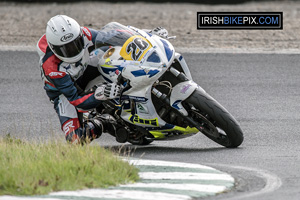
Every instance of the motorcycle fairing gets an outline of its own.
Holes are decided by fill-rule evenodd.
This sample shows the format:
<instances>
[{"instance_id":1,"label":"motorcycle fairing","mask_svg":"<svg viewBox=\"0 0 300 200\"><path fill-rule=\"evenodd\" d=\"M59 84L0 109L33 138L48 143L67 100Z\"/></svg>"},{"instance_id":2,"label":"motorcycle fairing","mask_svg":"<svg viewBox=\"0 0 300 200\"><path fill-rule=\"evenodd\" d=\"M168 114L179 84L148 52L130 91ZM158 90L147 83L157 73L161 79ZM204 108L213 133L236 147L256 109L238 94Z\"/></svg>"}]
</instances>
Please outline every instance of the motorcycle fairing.
<instances>
[{"instance_id":1,"label":"motorcycle fairing","mask_svg":"<svg viewBox=\"0 0 300 200\"><path fill-rule=\"evenodd\" d=\"M137 124L146 125L157 126L155 127L159 126L158 119L159 118L149 119L144 119L140 117L141 116L134 114L136 115L131 115L129 118L130 121L134 124L139 123Z\"/></svg>"},{"instance_id":2,"label":"motorcycle fairing","mask_svg":"<svg viewBox=\"0 0 300 200\"><path fill-rule=\"evenodd\" d=\"M188 114L184 107L182 106L181 102L189 97L194 91L198 86L194 81L190 80L188 81L182 82L173 87L170 98L170 102L171 106L181 112L184 116L188 116Z\"/></svg>"},{"instance_id":3,"label":"motorcycle fairing","mask_svg":"<svg viewBox=\"0 0 300 200\"><path fill-rule=\"evenodd\" d=\"M175 52L174 48L169 41L155 35L150 35L140 29L136 29L133 35L128 34L127 41L123 36L124 44L107 50L99 61L99 70L104 73L106 78L116 80L116 75L117 70L122 70L122 76L130 81L131 88L123 92L121 100L121 112L120 117L129 123L145 128L149 133L153 135L154 139L174 139L193 135L198 132L198 129L189 127L182 127L166 123L158 114L153 104L151 96L152 86L159 78L165 72L175 59L177 59L188 78L191 78L190 72L182 56ZM174 87L170 97L171 106L175 107L180 111L184 113L185 110L181 104L181 101L187 98L193 91L196 87L194 81L187 81ZM124 36L122 31L118 30L118 34ZM174 93L179 91L182 97ZM114 41L114 36L108 41ZM115 41L120 41L120 39Z\"/></svg>"},{"instance_id":4,"label":"motorcycle fairing","mask_svg":"<svg viewBox=\"0 0 300 200\"><path fill-rule=\"evenodd\" d=\"M122 119L130 123L135 124L135 125L145 127L143 128L150 127L159 127L163 126L167 123L159 117L152 102L147 99L147 101L140 101L136 99L130 98L130 100L126 100L122 101L122 105L121 114Z\"/></svg>"}]
</instances>

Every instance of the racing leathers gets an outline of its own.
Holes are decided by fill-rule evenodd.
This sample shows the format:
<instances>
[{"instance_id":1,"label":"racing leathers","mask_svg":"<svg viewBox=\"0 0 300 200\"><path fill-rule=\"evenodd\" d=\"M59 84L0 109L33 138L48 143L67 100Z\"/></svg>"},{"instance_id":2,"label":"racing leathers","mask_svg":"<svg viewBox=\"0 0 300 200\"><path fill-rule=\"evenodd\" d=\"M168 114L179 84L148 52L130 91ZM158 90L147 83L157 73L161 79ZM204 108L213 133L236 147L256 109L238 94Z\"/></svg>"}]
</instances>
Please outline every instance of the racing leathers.
<instances>
[{"instance_id":1,"label":"racing leathers","mask_svg":"<svg viewBox=\"0 0 300 200\"><path fill-rule=\"evenodd\" d=\"M96 67L98 61L97 54L99 50L90 51L94 45L97 32L98 31L84 27L80 27L83 33L84 43L84 56L77 63L70 63L64 62L55 56L53 52L50 49L47 42L46 35L43 35L39 40L37 44L37 50L40 57L39 63L41 68L42 77L44 84L44 88L51 102L54 102L54 108L58 114L61 125L61 127L65 134L66 140L70 142L80 142L87 137L91 140L100 136L102 132L105 128L102 122L97 121L93 123L93 121L83 124L79 118L79 113L83 110L87 110L92 109L101 104L101 100L96 99L93 93L85 95L80 95L82 89L83 89L87 86L88 82L99 76L100 73Z\"/></svg>"}]
</instances>

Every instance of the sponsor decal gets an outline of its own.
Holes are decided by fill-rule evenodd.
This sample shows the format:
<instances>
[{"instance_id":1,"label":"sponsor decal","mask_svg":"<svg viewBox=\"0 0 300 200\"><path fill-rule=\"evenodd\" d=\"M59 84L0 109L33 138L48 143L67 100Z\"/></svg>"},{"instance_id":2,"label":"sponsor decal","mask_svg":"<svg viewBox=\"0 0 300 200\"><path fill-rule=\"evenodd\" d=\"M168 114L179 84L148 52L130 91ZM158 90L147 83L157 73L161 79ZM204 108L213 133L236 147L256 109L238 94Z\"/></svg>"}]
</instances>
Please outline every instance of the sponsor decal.
<instances>
[{"instance_id":1,"label":"sponsor decal","mask_svg":"<svg viewBox=\"0 0 300 200\"><path fill-rule=\"evenodd\" d=\"M72 39L74 35L71 33L65 35L60 39L62 42L66 42Z\"/></svg>"},{"instance_id":2,"label":"sponsor decal","mask_svg":"<svg viewBox=\"0 0 300 200\"><path fill-rule=\"evenodd\" d=\"M153 119L143 119L141 118L137 115L131 115L129 118L129 119L133 124L137 123L139 124L150 125L155 126L159 126L158 121L158 119L157 118Z\"/></svg>"},{"instance_id":3,"label":"sponsor decal","mask_svg":"<svg viewBox=\"0 0 300 200\"><path fill-rule=\"evenodd\" d=\"M178 100L174 102L172 106L173 107L177 109L178 110L180 110L179 106L177 105L182 102L180 101L182 100Z\"/></svg>"},{"instance_id":4,"label":"sponsor decal","mask_svg":"<svg viewBox=\"0 0 300 200\"><path fill-rule=\"evenodd\" d=\"M70 133L75 130L75 128L73 120L72 120L68 122L63 126L63 130L66 135Z\"/></svg>"},{"instance_id":5,"label":"sponsor decal","mask_svg":"<svg viewBox=\"0 0 300 200\"><path fill-rule=\"evenodd\" d=\"M150 114L149 113L147 106L142 104L143 103L136 103L136 105L140 113Z\"/></svg>"},{"instance_id":6,"label":"sponsor decal","mask_svg":"<svg viewBox=\"0 0 300 200\"><path fill-rule=\"evenodd\" d=\"M148 99L144 97L130 96L126 95L122 95L121 99L122 101L126 100L131 99L137 102L144 102L148 101Z\"/></svg>"},{"instance_id":7,"label":"sponsor decal","mask_svg":"<svg viewBox=\"0 0 300 200\"><path fill-rule=\"evenodd\" d=\"M64 75L64 73L62 72L52 72L48 75L53 78L54 76L54 78L63 77Z\"/></svg>"},{"instance_id":8,"label":"sponsor decal","mask_svg":"<svg viewBox=\"0 0 300 200\"><path fill-rule=\"evenodd\" d=\"M185 94L187 91L192 85L190 84L186 84L188 85L184 85L181 90L180 93Z\"/></svg>"},{"instance_id":9,"label":"sponsor decal","mask_svg":"<svg viewBox=\"0 0 300 200\"><path fill-rule=\"evenodd\" d=\"M86 35L89 40L93 39L92 38L92 35L89 29L85 27L83 27L82 30L85 35Z\"/></svg>"}]
</instances>

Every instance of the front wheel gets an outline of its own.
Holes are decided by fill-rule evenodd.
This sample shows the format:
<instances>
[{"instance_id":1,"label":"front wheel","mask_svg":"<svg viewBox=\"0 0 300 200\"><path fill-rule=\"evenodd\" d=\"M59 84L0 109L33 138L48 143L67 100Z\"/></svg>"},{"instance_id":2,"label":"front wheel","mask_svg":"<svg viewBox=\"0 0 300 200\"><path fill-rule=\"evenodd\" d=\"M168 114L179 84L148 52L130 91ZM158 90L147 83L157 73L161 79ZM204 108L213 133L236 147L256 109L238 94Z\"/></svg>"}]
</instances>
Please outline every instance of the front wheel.
<instances>
[{"instance_id":1,"label":"front wheel","mask_svg":"<svg viewBox=\"0 0 300 200\"><path fill-rule=\"evenodd\" d=\"M228 148L234 148L239 146L243 141L244 137L241 129L238 123L232 115L221 105L212 97L208 94L200 89L196 89L192 95L187 99L186 98L185 103L188 103L190 108L189 113L192 118L198 123L202 133L215 142Z\"/></svg>"}]
</instances>

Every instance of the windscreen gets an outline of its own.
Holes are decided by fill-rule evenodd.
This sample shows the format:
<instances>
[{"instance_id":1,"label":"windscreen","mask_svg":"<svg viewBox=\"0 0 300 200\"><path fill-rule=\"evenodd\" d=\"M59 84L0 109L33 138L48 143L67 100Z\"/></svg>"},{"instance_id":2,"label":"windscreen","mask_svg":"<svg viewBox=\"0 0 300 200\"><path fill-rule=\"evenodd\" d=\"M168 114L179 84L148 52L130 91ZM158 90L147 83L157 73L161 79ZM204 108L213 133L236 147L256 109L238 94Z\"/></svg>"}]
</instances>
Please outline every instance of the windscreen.
<instances>
[{"instance_id":1,"label":"windscreen","mask_svg":"<svg viewBox=\"0 0 300 200\"><path fill-rule=\"evenodd\" d=\"M137 35L137 33L123 25L116 22L111 22L103 27L100 31L99 29L95 42L95 47L98 48L105 46L123 46L123 45L128 39L134 35Z\"/></svg>"}]
</instances>

